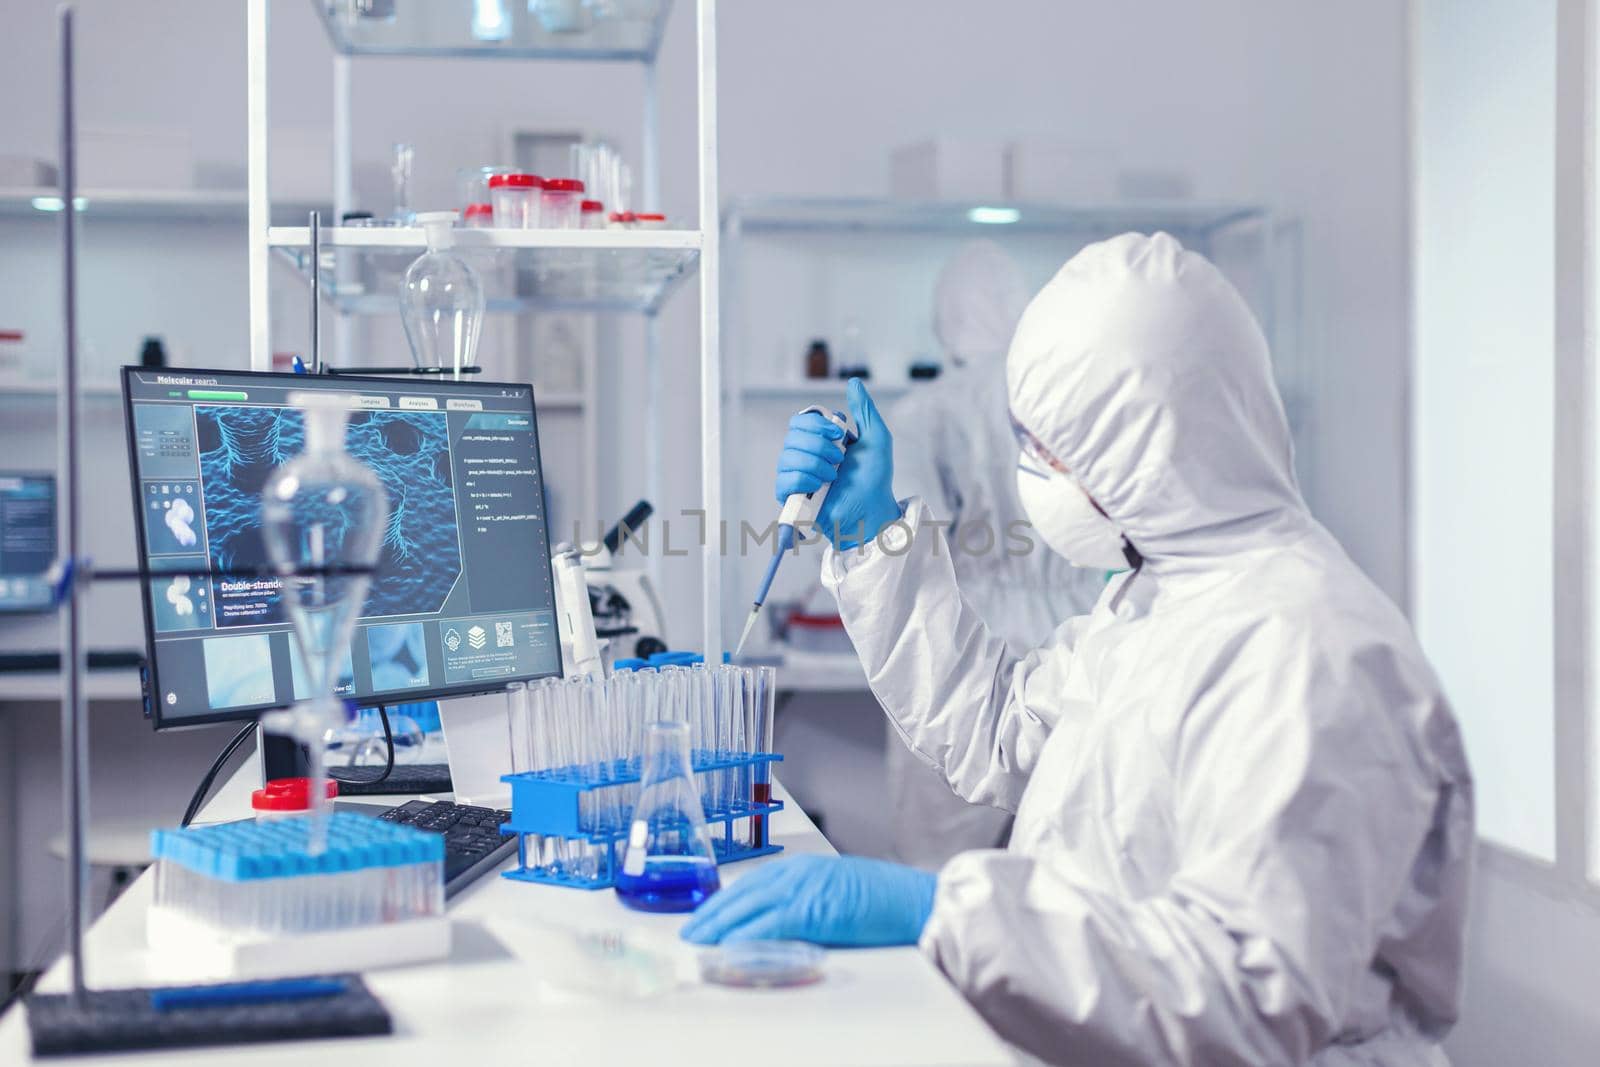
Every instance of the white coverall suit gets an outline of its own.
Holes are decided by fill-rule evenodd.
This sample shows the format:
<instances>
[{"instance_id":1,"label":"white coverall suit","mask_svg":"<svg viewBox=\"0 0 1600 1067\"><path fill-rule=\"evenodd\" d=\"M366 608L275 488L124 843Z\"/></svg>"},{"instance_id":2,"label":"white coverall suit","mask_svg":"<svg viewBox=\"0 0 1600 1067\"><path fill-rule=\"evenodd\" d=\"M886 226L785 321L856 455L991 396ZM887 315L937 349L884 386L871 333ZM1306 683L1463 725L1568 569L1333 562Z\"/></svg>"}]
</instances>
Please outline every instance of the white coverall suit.
<instances>
[{"instance_id":1,"label":"white coverall suit","mask_svg":"<svg viewBox=\"0 0 1600 1067\"><path fill-rule=\"evenodd\" d=\"M1308 512L1292 476L1290 439L1263 338L1239 296L1210 263L1166 237L1125 234L1076 255L1028 307L1007 358L1012 413L1064 464L1145 559L1141 568L1112 580L1089 615L1065 622L1047 644L1028 653L999 641L960 594L946 545L931 552L926 531L901 555L888 540L824 557L823 571L877 697L908 744L967 798L1017 813L1009 849L965 852L943 867L920 946L1006 1040L1047 1061L1095 1067L1186 1065L1436 1066L1447 1062L1436 1044L1456 1019L1473 836L1472 788L1455 719L1405 619ZM928 511L911 500L905 518L915 528Z\"/></svg>"},{"instance_id":2,"label":"white coverall suit","mask_svg":"<svg viewBox=\"0 0 1600 1067\"><path fill-rule=\"evenodd\" d=\"M1078 569L1051 551L1007 552L1007 530L1025 520L1015 484L1017 449L1008 418L1004 357L1029 295L1017 263L993 241L980 240L965 243L942 269L934 291L934 329L952 364L938 380L916 387L886 414L895 436L895 486L902 495L921 497L936 520L944 522L960 592L989 629L1013 647L1026 648L1043 642L1063 620L1089 611L1105 584L1105 572ZM1007 812L965 801L951 790L943 774L915 755L894 736L889 739L885 760L895 858L934 871L959 851L1002 845L1011 820Z\"/></svg>"}]
</instances>

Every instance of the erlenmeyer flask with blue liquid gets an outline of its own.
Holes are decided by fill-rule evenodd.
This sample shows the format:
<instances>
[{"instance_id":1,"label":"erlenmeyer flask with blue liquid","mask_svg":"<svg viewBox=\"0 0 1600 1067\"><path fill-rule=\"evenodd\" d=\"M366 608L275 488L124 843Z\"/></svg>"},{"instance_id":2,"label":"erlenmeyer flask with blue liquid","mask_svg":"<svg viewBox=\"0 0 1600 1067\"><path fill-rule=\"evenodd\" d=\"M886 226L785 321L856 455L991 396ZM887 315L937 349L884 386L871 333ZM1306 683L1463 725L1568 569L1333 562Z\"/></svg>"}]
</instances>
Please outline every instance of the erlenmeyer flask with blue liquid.
<instances>
[{"instance_id":1,"label":"erlenmeyer flask with blue liquid","mask_svg":"<svg viewBox=\"0 0 1600 1067\"><path fill-rule=\"evenodd\" d=\"M688 724L679 720L647 724L640 796L635 808L621 868L616 878L616 891L623 904L638 910L657 912L685 912L693 910L720 887L716 861L691 765Z\"/></svg>"}]
</instances>

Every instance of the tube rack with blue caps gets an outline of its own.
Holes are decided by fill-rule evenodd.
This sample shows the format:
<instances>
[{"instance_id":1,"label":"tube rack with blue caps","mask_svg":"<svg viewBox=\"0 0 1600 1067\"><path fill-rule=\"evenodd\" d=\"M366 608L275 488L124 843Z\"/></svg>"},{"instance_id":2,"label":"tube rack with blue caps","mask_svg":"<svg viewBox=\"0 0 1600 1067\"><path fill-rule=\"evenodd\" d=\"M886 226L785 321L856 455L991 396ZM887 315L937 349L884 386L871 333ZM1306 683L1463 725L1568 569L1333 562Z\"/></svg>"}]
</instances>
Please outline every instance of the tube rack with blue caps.
<instances>
[{"instance_id":1,"label":"tube rack with blue caps","mask_svg":"<svg viewBox=\"0 0 1600 1067\"><path fill-rule=\"evenodd\" d=\"M156 864L152 921L196 923L228 941L259 940L438 917L444 910L444 840L437 835L348 812L333 812L318 829L315 815L153 831L150 848ZM311 844L320 835L320 850Z\"/></svg>"},{"instance_id":2,"label":"tube rack with blue caps","mask_svg":"<svg viewBox=\"0 0 1600 1067\"><path fill-rule=\"evenodd\" d=\"M509 879L589 889L611 888L621 865L640 786L644 725L656 721L681 721L690 726L691 762L718 863L727 863L782 851L768 839L768 820L784 806L771 798L771 764L783 758L770 750L777 688L775 668L692 664L615 671L609 678L549 679L529 686L513 685L508 694L513 773L502 777L511 787L511 818L501 826L502 833L519 835L518 866L503 873Z\"/></svg>"}]
</instances>

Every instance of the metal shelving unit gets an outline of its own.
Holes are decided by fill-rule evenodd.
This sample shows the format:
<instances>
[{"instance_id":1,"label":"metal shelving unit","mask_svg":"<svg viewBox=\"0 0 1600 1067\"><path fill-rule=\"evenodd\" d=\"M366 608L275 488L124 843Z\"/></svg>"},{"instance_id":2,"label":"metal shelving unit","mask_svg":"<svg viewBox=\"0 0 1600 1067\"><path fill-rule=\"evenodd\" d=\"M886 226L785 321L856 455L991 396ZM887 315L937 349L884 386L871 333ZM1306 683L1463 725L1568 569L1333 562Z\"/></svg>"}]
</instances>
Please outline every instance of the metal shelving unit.
<instances>
[{"instance_id":1,"label":"metal shelving unit","mask_svg":"<svg viewBox=\"0 0 1600 1067\"><path fill-rule=\"evenodd\" d=\"M512 312L545 310L631 312L645 317L647 496L661 504L661 371L656 313L681 283L698 269L700 276L701 473L708 530L722 521L722 447L716 79L716 0L694 0L697 68L698 229L668 231L457 231L457 247L509 259L526 283L493 295L492 309ZM642 17L603 20L584 32L550 34L521 3L476 3L472 0L312 0L333 47L334 219L351 208L351 63L355 58L391 56L545 61L638 63L644 69L643 130L640 170L642 202L659 206L659 142L657 56L672 3L635 1L617 5ZM275 256L308 275L310 236L308 227L274 227L269 191L268 0L247 0L247 64L250 347L252 369L270 366L269 269ZM320 229L327 283L322 294L336 310L333 351L345 359L351 348L351 315L398 311L393 301L349 286L365 262L424 248L420 229ZM703 648L721 649L721 565L714 537L703 548ZM584 383L586 492L591 511L596 511L596 375L590 370Z\"/></svg>"},{"instance_id":2,"label":"metal shelving unit","mask_svg":"<svg viewBox=\"0 0 1600 1067\"><path fill-rule=\"evenodd\" d=\"M698 231L560 231L473 229L455 232L454 249L483 267L491 311L608 311L656 313L677 286L693 273L701 244ZM355 280L371 268L397 270L425 249L423 230L417 227L374 229L332 227L321 230L322 268L318 273L325 297L343 312L353 314L395 314L396 304L392 285L373 292ZM276 255L310 279L309 228L303 227L270 227L268 241Z\"/></svg>"},{"instance_id":3,"label":"metal shelving unit","mask_svg":"<svg viewBox=\"0 0 1600 1067\"><path fill-rule=\"evenodd\" d=\"M1117 201L1094 204L1053 204L834 198L758 197L731 201L724 215L723 229L731 235L765 233L944 233L996 236L1012 233L1046 232L1071 233L1090 242L1132 230L1165 230L1191 246L1199 246L1224 229L1266 218L1266 209L1256 205L1194 201Z\"/></svg>"},{"instance_id":4,"label":"metal shelving unit","mask_svg":"<svg viewBox=\"0 0 1600 1067\"><path fill-rule=\"evenodd\" d=\"M80 213L92 221L108 220L166 222L241 222L246 219L248 199L245 191L233 189L140 189L82 188L77 197ZM51 220L65 208L58 188L52 187L0 187L0 217ZM310 210L328 210L328 203L280 202L273 206L283 219L303 220Z\"/></svg>"},{"instance_id":5,"label":"metal shelving unit","mask_svg":"<svg viewBox=\"0 0 1600 1067\"><path fill-rule=\"evenodd\" d=\"M88 224L89 240L143 240L154 225L163 225L162 239L182 240L211 234L214 225L241 224L246 220L248 199L245 190L235 189L80 187L76 196L79 217ZM58 226L65 207L59 187L0 186L0 218L6 226L21 229L43 225ZM55 406L59 388L52 378L8 378L0 381L0 406L27 411ZM98 405L121 400L121 387L117 381L91 380L79 387L82 398ZM303 221L311 210L329 211L328 203L291 200L272 204L275 217L285 221Z\"/></svg>"}]
</instances>

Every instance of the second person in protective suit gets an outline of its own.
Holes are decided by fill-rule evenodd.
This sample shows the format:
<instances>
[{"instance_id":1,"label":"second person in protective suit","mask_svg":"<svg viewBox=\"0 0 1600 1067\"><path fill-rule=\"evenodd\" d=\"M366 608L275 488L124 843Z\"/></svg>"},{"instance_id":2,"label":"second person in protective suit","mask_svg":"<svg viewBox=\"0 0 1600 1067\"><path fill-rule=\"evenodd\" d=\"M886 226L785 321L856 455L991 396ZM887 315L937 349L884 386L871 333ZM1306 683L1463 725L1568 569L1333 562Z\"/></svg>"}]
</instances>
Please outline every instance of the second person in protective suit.
<instances>
[{"instance_id":1,"label":"second person in protective suit","mask_svg":"<svg viewBox=\"0 0 1600 1067\"><path fill-rule=\"evenodd\" d=\"M862 385L850 386L860 440L841 454L832 425L797 417L780 462L778 497L834 482L819 520L833 542L822 569L873 690L899 736L964 798L1016 813L1009 848L962 852L934 874L872 859L804 857L770 863L711 898L683 929L694 942L790 937L840 945L916 943L1003 1037L1038 1058L1061 1064L1437 1067L1458 1008L1473 829L1472 787L1454 717L1406 621L1308 511L1294 480L1289 433L1262 336L1239 295L1211 264L1165 235L1124 235L1076 255L1030 304L1009 350L1006 379L1020 455L1015 475L1024 508L1046 545L1081 566L1127 566L1087 614L1065 621L1040 648L1015 649L995 634L962 595L948 549L922 501L894 496L894 441Z\"/></svg>"}]
</instances>

